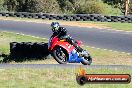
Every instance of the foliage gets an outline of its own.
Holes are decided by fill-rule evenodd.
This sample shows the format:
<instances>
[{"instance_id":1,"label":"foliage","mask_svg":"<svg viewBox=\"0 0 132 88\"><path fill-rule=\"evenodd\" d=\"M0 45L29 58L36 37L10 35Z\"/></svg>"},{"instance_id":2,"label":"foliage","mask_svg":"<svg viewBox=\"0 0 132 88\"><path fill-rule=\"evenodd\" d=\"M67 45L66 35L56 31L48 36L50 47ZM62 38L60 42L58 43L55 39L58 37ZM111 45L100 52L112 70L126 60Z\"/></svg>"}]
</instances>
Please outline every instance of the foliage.
<instances>
[{"instance_id":1,"label":"foliage","mask_svg":"<svg viewBox=\"0 0 132 88\"><path fill-rule=\"evenodd\" d=\"M0 0L0 10L4 8L2 7L5 6L7 6L7 10L9 11L18 12L31 12L36 13L40 12L47 13L53 13L57 14L61 13L72 14L79 14L77 13L82 14L80 13L85 14L91 14L95 13L93 14L114 15L120 15L122 10L123 13L124 9L124 3L123 1L125 0ZM5 4L3 5L1 3L1 2Z\"/></svg>"},{"instance_id":2,"label":"foliage","mask_svg":"<svg viewBox=\"0 0 132 88\"><path fill-rule=\"evenodd\" d=\"M75 3L76 13L80 13L83 14L84 12L84 14L88 13L93 14L93 13L98 14L104 13L103 12L104 9L99 2L95 2L94 0L82 0L84 1L80 0L79 1Z\"/></svg>"},{"instance_id":3,"label":"foliage","mask_svg":"<svg viewBox=\"0 0 132 88\"><path fill-rule=\"evenodd\" d=\"M6 6L4 6L4 0L0 0L0 11L7 11Z\"/></svg>"},{"instance_id":4,"label":"foliage","mask_svg":"<svg viewBox=\"0 0 132 88\"><path fill-rule=\"evenodd\" d=\"M7 10L10 11L16 11L16 7L18 3L17 2L16 0L5 0L4 2L4 6L5 4L7 6Z\"/></svg>"},{"instance_id":5,"label":"foliage","mask_svg":"<svg viewBox=\"0 0 132 88\"><path fill-rule=\"evenodd\" d=\"M114 8L116 7L106 4L104 4L104 9L105 7L104 14L105 15L121 15L122 13L120 9L118 8Z\"/></svg>"},{"instance_id":6,"label":"foliage","mask_svg":"<svg viewBox=\"0 0 132 88\"><path fill-rule=\"evenodd\" d=\"M75 2L75 13L81 13L88 14L88 13L92 14L96 14L111 15L120 15L121 13L119 9L115 8L114 8L110 5L104 3L100 0L77 0L77 2Z\"/></svg>"},{"instance_id":7,"label":"foliage","mask_svg":"<svg viewBox=\"0 0 132 88\"><path fill-rule=\"evenodd\" d=\"M35 2L34 0L17 0L17 4L18 2L16 11L19 12L32 12L32 10L36 9L34 8Z\"/></svg>"},{"instance_id":8,"label":"foliage","mask_svg":"<svg viewBox=\"0 0 132 88\"><path fill-rule=\"evenodd\" d=\"M132 1L129 5L129 14L132 14Z\"/></svg>"},{"instance_id":9,"label":"foliage","mask_svg":"<svg viewBox=\"0 0 132 88\"><path fill-rule=\"evenodd\" d=\"M35 7L36 11L33 12L38 12L51 13L60 13L61 12L60 9L59 5L56 0L32 0L36 2Z\"/></svg>"},{"instance_id":10,"label":"foliage","mask_svg":"<svg viewBox=\"0 0 132 88\"><path fill-rule=\"evenodd\" d=\"M119 8L123 14L125 11L125 3L124 5L125 1L126 0L103 0L104 2L115 7L115 8Z\"/></svg>"},{"instance_id":11,"label":"foliage","mask_svg":"<svg viewBox=\"0 0 132 88\"><path fill-rule=\"evenodd\" d=\"M74 2L71 0L57 0L58 4L60 5L60 9L61 9L63 13L74 13L73 4Z\"/></svg>"},{"instance_id":12,"label":"foliage","mask_svg":"<svg viewBox=\"0 0 132 88\"><path fill-rule=\"evenodd\" d=\"M12 11L16 12L14 11L21 12L37 12L52 13L56 13L60 12L60 8L57 2L55 1L57 0L5 0L4 4L7 5L8 11Z\"/></svg>"}]
</instances>

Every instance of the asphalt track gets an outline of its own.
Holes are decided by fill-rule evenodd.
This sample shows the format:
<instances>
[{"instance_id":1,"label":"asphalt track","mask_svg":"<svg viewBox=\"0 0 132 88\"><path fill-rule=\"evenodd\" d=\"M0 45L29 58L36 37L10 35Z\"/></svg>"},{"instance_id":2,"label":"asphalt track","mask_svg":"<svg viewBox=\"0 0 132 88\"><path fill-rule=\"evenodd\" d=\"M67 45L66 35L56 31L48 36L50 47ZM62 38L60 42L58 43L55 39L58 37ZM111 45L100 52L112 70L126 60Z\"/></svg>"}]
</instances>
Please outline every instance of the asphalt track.
<instances>
[{"instance_id":1,"label":"asphalt track","mask_svg":"<svg viewBox=\"0 0 132 88\"><path fill-rule=\"evenodd\" d=\"M41 69L46 68L79 68L80 65L71 64L66 65L68 64L0 64L0 69L3 69L7 68L5 69L10 68L43 68ZM122 65L91 65L89 66L85 65L81 65L83 68L88 68L86 69L90 68L94 68L93 69L97 68L98 69L103 68L108 69L106 68L117 69L132 69L132 66Z\"/></svg>"},{"instance_id":2,"label":"asphalt track","mask_svg":"<svg viewBox=\"0 0 132 88\"><path fill-rule=\"evenodd\" d=\"M80 40L85 44L89 46L92 46L105 49L117 51L129 53L132 53L132 31L131 33L127 32L121 32L110 30L101 30L94 28L79 27L65 26L63 26L67 28L69 34L75 39ZM21 21L21 22L16 21L0 20L0 30L15 32L20 33L42 37L49 38L52 34L51 30L48 29L50 29L50 25L48 24L41 23L25 22Z\"/></svg>"}]
</instances>

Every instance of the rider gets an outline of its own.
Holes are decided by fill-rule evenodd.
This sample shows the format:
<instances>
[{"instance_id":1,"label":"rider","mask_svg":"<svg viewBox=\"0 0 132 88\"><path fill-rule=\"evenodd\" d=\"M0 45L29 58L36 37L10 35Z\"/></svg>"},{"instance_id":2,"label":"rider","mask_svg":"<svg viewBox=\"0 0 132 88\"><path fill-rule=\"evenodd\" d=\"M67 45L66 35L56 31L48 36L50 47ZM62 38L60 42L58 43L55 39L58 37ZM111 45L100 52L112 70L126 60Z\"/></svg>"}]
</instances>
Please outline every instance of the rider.
<instances>
[{"instance_id":1,"label":"rider","mask_svg":"<svg viewBox=\"0 0 132 88\"><path fill-rule=\"evenodd\" d=\"M59 40L65 39L65 40L71 44L76 48L77 52L79 52L80 55L85 56L84 52L83 54L83 49L82 48L78 46L77 42L73 39L72 40L71 36L67 35L67 31L66 28L62 27L61 28L58 22L52 22L51 25L51 27L53 34L51 37L58 36Z\"/></svg>"}]
</instances>

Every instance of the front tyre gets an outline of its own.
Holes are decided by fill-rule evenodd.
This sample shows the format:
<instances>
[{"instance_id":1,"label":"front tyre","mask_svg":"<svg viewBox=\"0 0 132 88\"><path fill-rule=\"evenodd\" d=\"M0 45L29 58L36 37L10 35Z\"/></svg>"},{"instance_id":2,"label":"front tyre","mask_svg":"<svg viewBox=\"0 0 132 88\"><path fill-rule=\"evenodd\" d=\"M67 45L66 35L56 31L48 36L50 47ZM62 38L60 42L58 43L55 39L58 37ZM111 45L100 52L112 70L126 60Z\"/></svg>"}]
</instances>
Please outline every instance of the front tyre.
<instances>
[{"instance_id":1,"label":"front tyre","mask_svg":"<svg viewBox=\"0 0 132 88\"><path fill-rule=\"evenodd\" d=\"M89 55L88 57L84 57L82 61L80 62L84 65L90 65L92 62L92 57Z\"/></svg>"},{"instance_id":2,"label":"front tyre","mask_svg":"<svg viewBox=\"0 0 132 88\"><path fill-rule=\"evenodd\" d=\"M66 64L67 63L68 55L66 51L66 50L61 47L56 47L53 51L53 56L56 61L61 64Z\"/></svg>"}]
</instances>

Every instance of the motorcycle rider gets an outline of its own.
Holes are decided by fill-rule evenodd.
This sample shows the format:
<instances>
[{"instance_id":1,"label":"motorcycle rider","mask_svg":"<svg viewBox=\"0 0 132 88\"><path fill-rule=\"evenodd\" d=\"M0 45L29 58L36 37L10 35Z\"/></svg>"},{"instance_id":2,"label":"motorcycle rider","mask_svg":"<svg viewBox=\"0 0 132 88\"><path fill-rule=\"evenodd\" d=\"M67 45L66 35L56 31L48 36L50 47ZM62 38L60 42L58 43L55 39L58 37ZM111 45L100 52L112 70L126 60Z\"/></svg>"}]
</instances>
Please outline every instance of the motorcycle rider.
<instances>
[{"instance_id":1,"label":"motorcycle rider","mask_svg":"<svg viewBox=\"0 0 132 88\"><path fill-rule=\"evenodd\" d=\"M84 57L88 54L86 54L82 51L84 51L80 46L79 47L77 43L71 36L67 35L67 31L66 28L59 26L61 25L57 22L52 22L51 24L51 28L53 33L51 37L58 36L59 40L63 40L64 39L69 43L73 45L76 49L80 56L84 56Z\"/></svg>"}]
</instances>

